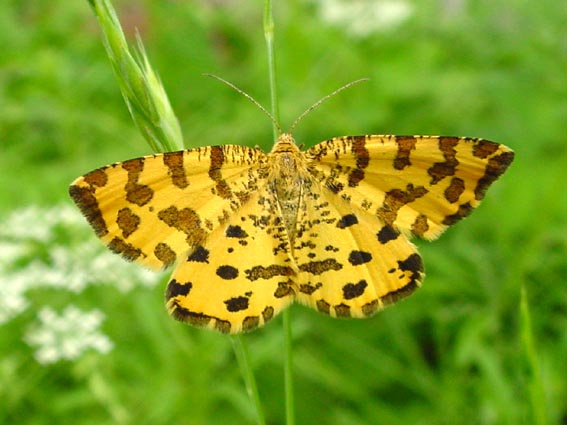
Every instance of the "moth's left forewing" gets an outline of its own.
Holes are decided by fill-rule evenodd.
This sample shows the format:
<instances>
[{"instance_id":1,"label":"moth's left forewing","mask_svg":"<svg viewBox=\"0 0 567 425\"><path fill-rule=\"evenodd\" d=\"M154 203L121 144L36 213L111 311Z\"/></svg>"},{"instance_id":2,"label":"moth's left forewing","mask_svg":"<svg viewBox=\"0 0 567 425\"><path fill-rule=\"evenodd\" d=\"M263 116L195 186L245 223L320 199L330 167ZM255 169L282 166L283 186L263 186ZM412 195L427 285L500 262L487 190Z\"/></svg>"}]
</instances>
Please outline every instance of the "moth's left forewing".
<instances>
[{"instance_id":1,"label":"moth's left forewing","mask_svg":"<svg viewBox=\"0 0 567 425\"><path fill-rule=\"evenodd\" d=\"M101 240L113 251L132 261L150 268L159 269L170 265L187 254L204 240L246 201L250 193L256 189L259 177L258 172L266 156L261 150L233 145L225 145L152 155L106 166L78 178L70 186L70 194Z\"/></svg>"},{"instance_id":2,"label":"moth's left forewing","mask_svg":"<svg viewBox=\"0 0 567 425\"><path fill-rule=\"evenodd\" d=\"M410 233L428 239L434 239L448 226L467 216L480 203L487 189L507 168L513 159L513 152L507 147L481 139L428 136L372 136L351 136L336 138L320 143L306 152L316 178L331 191L366 211L379 216L388 224L406 233Z\"/></svg>"}]
</instances>

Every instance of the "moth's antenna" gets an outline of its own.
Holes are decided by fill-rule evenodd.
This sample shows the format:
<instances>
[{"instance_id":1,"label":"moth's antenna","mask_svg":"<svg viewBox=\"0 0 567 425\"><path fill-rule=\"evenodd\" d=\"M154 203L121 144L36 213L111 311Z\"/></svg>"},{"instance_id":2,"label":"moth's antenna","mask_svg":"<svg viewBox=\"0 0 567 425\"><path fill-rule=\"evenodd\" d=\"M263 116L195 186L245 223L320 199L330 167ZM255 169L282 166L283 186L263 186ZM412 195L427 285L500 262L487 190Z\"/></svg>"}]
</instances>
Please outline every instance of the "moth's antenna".
<instances>
[{"instance_id":1,"label":"moth's antenna","mask_svg":"<svg viewBox=\"0 0 567 425\"><path fill-rule=\"evenodd\" d=\"M295 128L303 118L313 110L320 106L324 102L330 98L343 91L357 84L365 81L369 81L369 78L363 78L351 82L335 90L331 93L325 96L312 105L301 114L293 123L290 128L289 133L292 133Z\"/></svg>"},{"instance_id":2,"label":"moth's antenna","mask_svg":"<svg viewBox=\"0 0 567 425\"><path fill-rule=\"evenodd\" d=\"M206 73L202 75L214 78L230 87L246 98L250 101L266 114L275 125L277 129L280 134L282 133L281 128L279 124L270 112L256 100L252 96L245 92L241 89L228 81L216 75Z\"/></svg>"}]
</instances>

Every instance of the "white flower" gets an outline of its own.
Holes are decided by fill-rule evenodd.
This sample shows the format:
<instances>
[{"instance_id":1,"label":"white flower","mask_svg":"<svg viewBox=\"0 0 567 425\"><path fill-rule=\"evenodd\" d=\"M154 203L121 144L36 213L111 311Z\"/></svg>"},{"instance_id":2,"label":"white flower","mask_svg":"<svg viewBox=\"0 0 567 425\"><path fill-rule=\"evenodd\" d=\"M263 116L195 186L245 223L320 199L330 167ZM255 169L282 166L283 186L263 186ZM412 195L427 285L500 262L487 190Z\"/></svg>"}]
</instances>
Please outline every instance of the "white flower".
<instances>
[{"instance_id":1,"label":"white flower","mask_svg":"<svg viewBox=\"0 0 567 425\"><path fill-rule=\"evenodd\" d=\"M45 242L51 237L51 227L45 224L45 214L46 210L36 206L30 206L18 210L0 222L0 237L18 240L26 240L30 239Z\"/></svg>"},{"instance_id":2,"label":"white flower","mask_svg":"<svg viewBox=\"0 0 567 425\"><path fill-rule=\"evenodd\" d=\"M357 37L364 37L376 32L386 31L400 24L409 18L413 11L412 7L407 1L401 0L383 0L379 1L371 0L315 0L319 5L319 9L322 19L333 25L343 28L350 34Z\"/></svg>"},{"instance_id":3,"label":"white flower","mask_svg":"<svg viewBox=\"0 0 567 425\"><path fill-rule=\"evenodd\" d=\"M0 266L0 325L8 321L22 312L28 307L29 303L25 296L25 292L27 289L27 282L24 277L17 275L13 275L8 278L2 271Z\"/></svg>"},{"instance_id":4,"label":"white flower","mask_svg":"<svg viewBox=\"0 0 567 425\"><path fill-rule=\"evenodd\" d=\"M39 363L48 364L63 360L72 360L77 358L85 351L92 349L102 354L106 354L112 349L113 345L109 338L100 331L100 326L104 317L103 313L97 310L85 312L70 304L60 316L52 309L48 307L43 308L38 312L39 325L32 328L27 332L24 339L31 346L36 348L35 357Z\"/></svg>"},{"instance_id":5,"label":"white flower","mask_svg":"<svg viewBox=\"0 0 567 425\"><path fill-rule=\"evenodd\" d=\"M79 294L90 285L113 285L121 292L125 293L138 286L150 287L156 284L161 276L126 261L109 251L93 235L86 222L77 209L67 205L57 205L50 208L43 208L32 206L16 210L0 220L0 326L27 309L30 305L26 295L28 291L39 288L49 288L68 291Z\"/></svg>"}]
</instances>

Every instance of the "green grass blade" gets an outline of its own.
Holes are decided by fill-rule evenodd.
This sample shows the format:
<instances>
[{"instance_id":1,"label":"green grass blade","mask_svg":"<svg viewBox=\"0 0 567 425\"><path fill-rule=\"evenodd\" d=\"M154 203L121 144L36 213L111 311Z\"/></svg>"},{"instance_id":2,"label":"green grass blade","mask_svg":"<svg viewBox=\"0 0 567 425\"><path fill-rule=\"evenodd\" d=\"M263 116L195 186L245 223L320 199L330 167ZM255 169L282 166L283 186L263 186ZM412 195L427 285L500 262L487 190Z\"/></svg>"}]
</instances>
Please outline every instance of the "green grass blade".
<instances>
[{"instance_id":1,"label":"green grass blade","mask_svg":"<svg viewBox=\"0 0 567 425\"><path fill-rule=\"evenodd\" d=\"M141 40L138 38L137 49L131 52L126 40L116 13L109 0L88 0L99 22L103 35L103 42L121 90L123 96L135 124L154 152L183 150L183 141L179 123L172 109L165 91L157 75L152 68L143 47Z\"/></svg>"},{"instance_id":2,"label":"green grass blade","mask_svg":"<svg viewBox=\"0 0 567 425\"><path fill-rule=\"evenodd\" d=\"M253 400L256 411L258 425L265 425L265 420L262 406L253 371L246 343L242 335L236 335L231 338L238 363L241 369L241 370L249 397Z\"/></svg>"},{"instance_id":3,"label":"green grass blade","mask_svg":"<svg viewBox=\"0 0 567 425\"><path fill-rule=\"evenodd\" d=\"M263 25L267 51L268 64L269 80L271 99L271 110L272 115L278 124L280 123L278 94L277 89L277 84L276 63L274 46L275 28L273 17L271 0L266 0L265 3ZM274 142L279 135L278 127L274 124L273 128L274 138Z\"/></svg>"},{"instance_id":4,"label":"green grass blade","mask_svg":"<svg viewBox=\"0 0 567 425\"><path fill-rule=\"evenodd\" d=\"M520 311L522 344L527 366L527 372L528 388L532 419L533 423L537 425L544 425L547 423L545 406L546 406L545 395L542 383L541 374L534 340L528 301L526 291L523 285L521 291Z\"/></svg>"},{"instance_id":5,"label":"green grass blade","mask_svg":"<svg viewBox=\"0 0 567 425\"><path fill-rule=\"evenodd\" d=\"M280 121L279 114L279 107L277 87L277 78L275 52L274 46L275 32L272 4L271 0L265 0L264 15L264 30L267 52L271 103L272 115L275 120L273 127L274 140L276 140L280 132L278 126ZM295 425L295 411L293 381L293 358L291 316L290 309L286 309L283 313L284 351L284 376L286 425Z\"/></svg>"}]
</instances>

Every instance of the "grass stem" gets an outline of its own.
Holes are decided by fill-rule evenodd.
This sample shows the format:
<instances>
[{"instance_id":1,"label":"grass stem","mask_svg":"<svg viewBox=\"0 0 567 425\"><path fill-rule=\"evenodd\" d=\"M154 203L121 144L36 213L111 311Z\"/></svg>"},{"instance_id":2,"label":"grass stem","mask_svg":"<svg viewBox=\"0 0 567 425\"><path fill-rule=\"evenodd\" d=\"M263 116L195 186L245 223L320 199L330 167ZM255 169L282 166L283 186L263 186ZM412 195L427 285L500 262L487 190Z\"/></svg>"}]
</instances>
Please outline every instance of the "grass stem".
<instances>
[{"instance_id":1,"label":"grass stem","mask_svg":"<svg viewBox=\"0 0 567 425\"><path fill-rule=\"evenodd\" d=\"M274 44L275 34L275 27L273 17L272 4L272 0L265 0L264 15L264 31L267 50L268 66L272 115L276 119L273 127L274 141L279 135L279 129L277 124L280 123L278 98L276 65ZM295 412L293 382L292 339L291 317L290 308L283 311L284 351L284 374L285 396L286 425L295 425Z\"/></svg>"},{"instance_id":2,"label":"grass stem","mask_svg":"<svg viewBox=\"0 0 567 425\"><path fill-rule=\"evenodd\" d=\"M273 19L272 6L271 0L265 0L264 15L264 20L263 22L265 39L267 50L268 66L271 104L271 111L272 115L278 124L280 123L277 87L277 80L275 56L274 45L274 41L275 27ZM273 127L274 141L275 141L279 135L279 130L275 123Z\"/></svg>"},{"instance_id":3,"label":"grass stem","mask_svg":"<svg viewBox=\"0 0 567 425\"><path fill-rule=\"evenodd\" d=\"M521 290L520 313L522 343L526 360L528 375L528 387L532 419L533 423L537 425L543 425L547 424L545 406L545 397L534 339L528 302L525 287L522 286Z\"/></svg>"},{"instance_id":4,"label":"grass stem","mask_svg":"<svg viewBox=\"0 0 567 425\"><path fill-rule=\"evenodd\" d=\"M295 407L294 400L293 377L293 366L292 333L290 308L283 311L284 344L284 356L285 354L284 364L285 400L286 412L286 425L295 425Z\"/></svg>"},{"instance_id":5,"label":"grass stem","mask_svg":"<svg viewBox=\"0 0 567 425\"><path fill-rule=\"evenodd\" d=\"M251 366L250 358L246 343L242 335L236 335L231 338L238 363L245 381L247 392L250 398L253 400L256 411L258 425L265 425L265 419L261 402L252 367Z\"/></svg>"}]
</instances>

